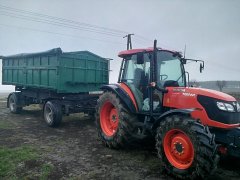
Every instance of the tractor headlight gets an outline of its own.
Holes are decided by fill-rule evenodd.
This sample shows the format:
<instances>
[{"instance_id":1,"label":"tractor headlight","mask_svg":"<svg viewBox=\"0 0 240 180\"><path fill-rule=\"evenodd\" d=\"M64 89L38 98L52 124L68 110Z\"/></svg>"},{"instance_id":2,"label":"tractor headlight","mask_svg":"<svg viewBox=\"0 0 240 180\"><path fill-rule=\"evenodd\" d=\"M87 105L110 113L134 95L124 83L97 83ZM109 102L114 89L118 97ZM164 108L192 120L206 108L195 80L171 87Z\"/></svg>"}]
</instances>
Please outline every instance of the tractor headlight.
<instances>
[{"instance_id":1,"label":"tractor headlight","mask_svg":"<svg viewBox=\"0 0 240 180\"><path fill-rule=\"evenodd\" d=\"M240 107L239 103L236 103L237 111L238 112L240 112Z\"/></svg>"},{"instance_id":2,"label":"tractor headlight","mask_svg":"<svg viewBox=\"0 0 240 180\"><path fill-rule=\"evenodd\" d=\"M216 103L218 108L221 110L231 112L235 112L233 105L228 103L220 102L218 102Z\"/></svg>"}]
</instances>

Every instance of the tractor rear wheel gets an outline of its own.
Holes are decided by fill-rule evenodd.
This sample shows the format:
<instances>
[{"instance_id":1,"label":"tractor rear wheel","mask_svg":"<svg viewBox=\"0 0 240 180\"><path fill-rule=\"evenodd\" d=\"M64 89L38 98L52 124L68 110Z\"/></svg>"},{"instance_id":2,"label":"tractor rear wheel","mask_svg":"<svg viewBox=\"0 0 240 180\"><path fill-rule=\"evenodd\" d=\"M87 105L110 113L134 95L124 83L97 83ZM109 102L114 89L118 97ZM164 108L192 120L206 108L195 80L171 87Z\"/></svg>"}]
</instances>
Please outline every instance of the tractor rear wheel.
<instances>
[{"instance_id":1,"label":"tractor rear wheel","mask_svg":"<svg viewBox=\"0 0 240 180\"><path fill-rule=\"evenodd\" d=\"M219 161L219 156L217 155L216 146L213 135L209 131L208 127L204 126L196 121L192 119L188 116L178 115L174 115L165 118L160 124L159 128L157 129L156 140L156 148L163 167L168 173L178 178L183 179L190 179L203 178L211 174L216 170L218 161Z\"/></svg>"},{"instance_id":2,"label":"tractor rear wheel","mask_svg":"<svg viewBox=\"0 0 240 180\"><path fill-rule=\"evenodd\" d=\"M124 106L120 101L120 100L114 93L110 92L106 92L99 98L98 103L96 109L96 123L99 137L106 146L110 148L114 148L117 149L121 147L127 147L133 143L136 139L134 137L137 130L137 128L135 124L137 122L136 117L136 116L130 113Z\"/></svg>"}]
</instances>

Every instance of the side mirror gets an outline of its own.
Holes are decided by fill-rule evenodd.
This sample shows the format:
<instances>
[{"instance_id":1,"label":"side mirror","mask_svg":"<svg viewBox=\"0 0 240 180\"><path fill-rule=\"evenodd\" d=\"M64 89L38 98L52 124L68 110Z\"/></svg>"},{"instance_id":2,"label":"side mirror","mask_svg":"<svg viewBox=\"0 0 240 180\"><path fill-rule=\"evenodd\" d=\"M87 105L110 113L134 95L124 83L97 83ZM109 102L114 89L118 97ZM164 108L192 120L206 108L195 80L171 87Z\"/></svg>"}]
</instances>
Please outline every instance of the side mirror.
<instances>
[{"instance_id":1,"label":"side mirror","mask_svg":"<svg viewBox=\"0 0 240 180\"><path fill-rule=\"evenodd\" d=\"M200 63L200 72L201 74L204 69L204 63Z\"/></svg>"},{"instance_id":2,"label":"side mirror","mask_svg":"<svg viewBox=\"0 0 240 180\"><path fill-rule=\"evenodd\" d=\"M183 58L181 58L182 63L185 64L186 64L187 60Z\"/></svg>"},{"instance_id":3,"label":"side mirror","mask_svg":"<svg viewBox=\"0 0 240 180\"><path fill-rule=\"evenodd\" d=\"M144 55L141 51L140 53L137 53L137 64L144 64Z\"/></svg>"}]
</instances>

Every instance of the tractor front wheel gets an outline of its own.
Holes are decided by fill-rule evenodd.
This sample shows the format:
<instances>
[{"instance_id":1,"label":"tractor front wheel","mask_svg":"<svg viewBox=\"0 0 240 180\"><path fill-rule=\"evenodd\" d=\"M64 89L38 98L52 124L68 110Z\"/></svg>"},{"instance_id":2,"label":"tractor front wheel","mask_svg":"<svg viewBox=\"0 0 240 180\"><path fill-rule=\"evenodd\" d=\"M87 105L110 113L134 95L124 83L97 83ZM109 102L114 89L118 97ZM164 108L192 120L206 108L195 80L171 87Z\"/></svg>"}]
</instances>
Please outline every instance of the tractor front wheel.
<instances>
[{"instance_id":1,"label":"tractor front wheel","mask_svg":"<svg viewBox=\"0 0 240 180\"><path fill-rule=\"evenodd\" d=\"M179 115L175 115L167 117L161 122L156 135L156 148L163 167L168 173L178 178L183 179L190 179L203 178L213 173L213 172L217 167L217 165L219 158L216 151L216 145L214 140L214 136L210 133L208 127L202 125L196 121L187 116Z\"/></svg>"},{"instance_id":2,"label":"tractor front wheel","mask_svg":"<svg viewBox=\"0 0 240 180\"><path fill-rule=\"evenodd\" d=\"M114 93L110 92L106 92L99 98L98 103L96 109L96 122L98 133L99 136L103 143L108 147L117 149L118 148L122 147L126 147L132 144L134 140L135 140L134 135L137 131L137 126L136 128L135 124L137 121L136 116L130 113L124 106L120 101L120 100Z\"/></svg>"}]
</instances>

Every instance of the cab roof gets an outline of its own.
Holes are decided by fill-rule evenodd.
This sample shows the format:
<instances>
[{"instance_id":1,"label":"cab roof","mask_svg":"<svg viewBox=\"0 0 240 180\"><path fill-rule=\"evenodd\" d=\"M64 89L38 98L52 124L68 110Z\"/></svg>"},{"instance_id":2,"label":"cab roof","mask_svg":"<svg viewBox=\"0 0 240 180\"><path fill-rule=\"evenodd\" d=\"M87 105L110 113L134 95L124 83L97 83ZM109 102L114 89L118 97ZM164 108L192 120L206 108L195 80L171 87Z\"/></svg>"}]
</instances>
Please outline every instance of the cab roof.
<instances>
[{"instance_id":1,"label":"cab roof","mask_svg":"<svg viewBox=\"0 0 240 180\"><path fill-rule=\"evenodd\" d=\"M124 58L126 56L136 54L140 52L153 52L153 48L152 47L150 48L140 49L136 49L126 50L119 52L118 56ZM179 53L178 51L168 50L160 48L158 48L158 50L171 52L174 53Z\"/></svg>"}]
</instances>

